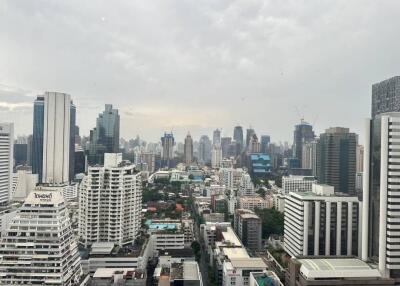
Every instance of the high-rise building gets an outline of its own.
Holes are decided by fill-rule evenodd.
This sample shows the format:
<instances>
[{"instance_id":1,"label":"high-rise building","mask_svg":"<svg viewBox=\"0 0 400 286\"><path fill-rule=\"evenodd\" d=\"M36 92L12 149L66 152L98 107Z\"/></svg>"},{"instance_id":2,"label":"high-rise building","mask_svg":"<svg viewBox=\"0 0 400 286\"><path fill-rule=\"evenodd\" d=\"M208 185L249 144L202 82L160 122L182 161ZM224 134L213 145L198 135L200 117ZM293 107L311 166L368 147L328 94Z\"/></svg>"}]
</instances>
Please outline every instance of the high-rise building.
<instances>
[{"instance_id":1,"label":"high-rise building","mask_svg":"<svg viewBox=\"0 0 400 286\"><path fill-rule=\"evenodd\" d=\"M75 138L75 117L76 111L75 107L72 103L70 94L54 92L46 92L44 96L44 104L43 147L43 169L42 180L44 183L61 184L72 180L74 176L74 150L75 146L74 142Z\"/></svg>"},{"instance_id":2,"label":"high-rise building","mask_svg":"<svg viewBox=\"0 0 400 286\"><path fill-rule=\"evenodd\" d=\"M358 199L356 196L334 194L334 188L330 186L313 184L313 192L304 192L290 193L285 199L285 210L284 227L285 249L291 256L323 255L324 256L337 255L335 256L345 255L350 256L358 254L361 246L359 238L359 214L361 210Z\"/></svg>"},{"instance_id":3,"label":"high-rise building","mask_svg":"<svg viewBox=\"0 0 400 286\"><path fill-rule=\"evenodd\" d=\"M36 186L38 182L38 174L32 174L32 173L29 167L23 166L18 168L16 173L13 174L13 180L12 193L11 197L12 201L18 201L22 202L26 199L29 194Z\"/></svg>"},{"instance_id":4,"label":"high-rise building","mask_svg":"<svg viewBox=\"0 0 400 286\"><path fill-rule=\"evenodd\" d=\"M0 123L0 205L7 204L10 199L12 187L13 164L13 160L14 132L14 127L13 123Z\"/></svg>"},{"instance_id":5,"label":"high-rise building","mask_svg":"<svg viewBox=\"0 0 400 286\"><path fill-rule=\"evenodd\" d=\"M372 85L372 118L382 113L391 112L400 112L400 76L396 76L378 83Z\"/></svg>"},{"instance_id":6,"label":"high-rise building","mask_svg":"<svg viewBox=\"0 0 400 286\"><path fill-rule=\"evenodd\" d=\"M17 212L0 244L0 255L2 259L0 261L0 285L53 285L68 286L77 285L82 276L82 272L79 254L77 244L74 238L68 212L61 192L54 190L44 190L37 188L31 192L21 208Z\"/></svg>"},{"instance_id":7,"label":"high-rise building","mask_svg":"<svg viewBox=\"0 0 400 286\"><path fill-rule=\"evenodd\" d=\"M152 152L141 152L140 155L140 161L141 163L145 163L147 166L147 171L151 173L153 173L155 170L155 154Z\"/></svg>"},{"instance_id":8,"label":"high-rise building","mask_svg":"<svg viewBox=\"0 0 400 286\"><path fill-rule=\"evenodd\" d=\"M246 131L246 150L249 150L250 142L252 138L255 133L255 130L254 129L250 127L250 129L249 127Z\"/></svg>"},{"instance_id":9,"label":"high-rise building","mask_svg":"<svg viewBox=\"0 0 400 286\"><path fill-rule=\"evenodd\" d=\"M241 178L240 183L238 195L243 196L255 196L256 194L254 185L250 176L248 173L243 173Z\"/></svg>"},{"instance_id":10,"label":"high-rise building","mask_svg":"<svg viewBox=\"0 0 400 286\"><path fill-rule=\"evenodd\" d=\"M223 137L221 138L221 142L222 154L223 158L227 158L229 153L229 146L232 142L232 138L230 137Z\"/></svg>"},{"instance_id":11,"label":"high-rise building","mask_svg":"<svg viewBox=\"0 0 400 286\"><path fill-rule=\"evenodd\" d=\"M89 153L88 160L90 165L100 164L101 166L104 162L104 153L115 153L119 152L120 126L120 117L117 109L113 108L112 104L105 104L105 110L101 113L100 113L96 121L96 127L90 131L90 138Z\"/></svg>"},{"instance_id":12,"label":"high-rise building","mask_svg":"<svg viewBox=\"0 0 400 286\"><path fill-rule=\"evenodd\" d=\"M221 167L222 157L222 149L220 144L215 144L212 146L211 157L211 164L212 168L219 168Z\"/></svg>"},{"instance_id":13,"label":"high-rise building","mask_svg":"<svg viewBox=\"0 0 400 286\"><path fill-rule=\"evenodd\" d=\"M199 158L199 162L203 164L206 164L211 162L211 148L212 146L211 141L207 135L202 135L199 142L199 152L198 150Z\"/></svg>"},{"instance_id":14,"label":"high-rise building","mask_svg":"<svg viewBox=\"0 0 400 286\"><path fill-rule=\"evenodd\" d=\"M80 242L87 247L96 242L113 242L122 246L134 242L140 228L140 224L142 199L142 188L141 173L136 170L134 165L122 160L122 153L105 153L104 166L93 166L88 168L88 175L84 177L81 183L79 193L79 232Z\"/></svg>"},{"instance_id":15,"label":"high-rise building","mask_svg":"<svg viewBox=\"0 0 400 286\"><path fill-rule=\"evenodd\" d=\"M355 133L350 133L348 128L335 127L327 129L326 132L321 134L318 145L318 153L317 166L318 182L334 186L335 190L344 193L355 193L356 156L357 136Z\"/></svg>"},{"instance_id":16,"label":"high-rise building","mask_svg":"<svg viewBox=\"0 0 400 286\"><path fill-rule=\"evenodd\" d=\"M306 169L310 169L312 174L312 176L317 177L317 171L318 145L318 141L314 140L315 141L308 142L303 144L302 149L302 155L301 168Z\"/></svg>"},{"instance_id":17,"label":"high-rise building","mask_svg":"<svg viewBox=\"0 0 400 286\"><path fill-rule=\"evenodd\" d=\"M262 225L261 218L254 213L253 211L245 209L236 209L234 216L234 225L235 231L245 247L249 249L254 252L261 250L262 238Z\"/></svg>"},{"instance_id":18,"label":"high-rise building","mask_svg":"<svg viewBox=\"0 0 400 286\"><path fill-rule=\"evenodd\" d=\"M293 157L299 159L301 163L302 161L302 157L303 145L308 142L310 142L314 140L315 136L312 126L308 123L301 119L301 123L295 126L294 136L293 151Z\"/></svg>"},{"instance_id":19,"label":"high-rise building","mask_svg":"<svg viewBox=\"0 0 400 286\"><path fill-rule=\"evenodd\" d=\"M217 145L221 144L221 131L218 129L217 129L213 131L213 140L212 144Z\"/></svg>"},{"instance_id":20,"label":"high-rise building","mask_svg":"<svg viewBox=\"0 0 400 286\"><path fill-rule=\"evenodd\" d=\"M190 165L193 161L193 140L190 134L187 134L187 135L184 142L184 157L185 163L186 165Z\"/></svg>"},{"instance_id":21,"label":"high-rise building","mask_svg":"<svg viewBox=\"0 0 400 286\"><path fill-rule=\"evenodd\" d=\"M256 134L253 134L249 142L248 149L249 153L260 153L260 149L261 149L260 143Z\"/></svg>"},{"instance_id":22,"label":"high-rise building","mask_svg":"<svg viewBox=\"0 0 400 286\"><path fill-rule=\"evenodd\" d=\"M43 147L44 125L44 96L38 96L34 102L33 115L33 123L32 146L32 172L39 175L39 182L42 182L43 162Z\"/></svg>"},{"instance_id":23,"label":"high-rise building","mask_svg":"<svg viewBox=\"0 0 400 286\"><path fill-rule=\"evenodd\" d=\"M171 167L171 165L173 158L174 153L173 152L173 148L175 144L174 138L172 133L164 133L164 135L165 136L161 137L162 151L162 162L163 160L162 166L165 167Z\"/></svg>"},{"instance_id":24,"label":"high-rise building","mask_svg":"<svg viewBox=\"0 0 400 286\"><path fill-rule=\"evenodd\" d=\"M261 135L260 142L260 152L264 154L268 154L268 146L270 142L270 136L268 135Z\"/></svg>"},{"instance_id":25,"label":"high-rise building","mask_svg":"<svg viewBox=\"0 0 400 286\"><path fill-rule=\"evenodd\" d=\"M400 112L378 114L373 119L367 120L365 133L364 156L363 182L362 247L362 260L378 262L378 269L384 277L400 278L400 263L397 257L400 257L400 251L399 244L400 230L399 225L400 211L398 203L400 200L400 171L399 167L400 147Z\"/></svg>"},{"instance_id":26,"label":"high-rise building","mask_svg":"<svg viewBox=\"0 0 400 286\"><path fill-rule=\"evenodd\" d=\"M28 153L27 155L28 149L28 144L24 143L14 143L14 155L13 153L14 159L14 165L17 166L22 165L26 165L28 160Z\"/></svg>"},{"instance_id":27,"label":"high-rise building","mask_svg":"<svg viewBox=\"0 0 400 286\"><path fill-rule=\"evenodd\" d=\"M311 176L294 176L290 175L292 176L283 176L282 179L282 187L283 191L285 194L289 194L291 192L311 192L313 184L316 183L315 177Z\"/></svg>"},{"instance_id":28,"label":"high-rise building","mask_svg":"<svg viewBox=\"0 0 400 286\"><path fill-rule=\"evenodd\" d=\"M32 152L33 136L31 135L30 134L27 138L27 165L32 167L32 156L33 156Z\"/></svg>"},{"instance_id":29,"label":"high-rise building","mask_svg":"<svg viewBox=\"0 0 400 286\"><path fill-rule=\"evenodd\" d=\"M240 150L244 149L243 148L244 143L243 128L241 126L237 126L233 128L235 129L234 130L233 139L236 143L240 145Z\"/></svg>"},{"instance_id":30,"label":"high-rise building","mask_svg":"<svg viewBox=\"0 0 400 286\"><path fill-rule=\"evenodd\" d=\"M364 147L361 145L357 145L356 150L356 171L357 173L361 173L363 172L364 158Z\"/></svg>"}]
</instances>

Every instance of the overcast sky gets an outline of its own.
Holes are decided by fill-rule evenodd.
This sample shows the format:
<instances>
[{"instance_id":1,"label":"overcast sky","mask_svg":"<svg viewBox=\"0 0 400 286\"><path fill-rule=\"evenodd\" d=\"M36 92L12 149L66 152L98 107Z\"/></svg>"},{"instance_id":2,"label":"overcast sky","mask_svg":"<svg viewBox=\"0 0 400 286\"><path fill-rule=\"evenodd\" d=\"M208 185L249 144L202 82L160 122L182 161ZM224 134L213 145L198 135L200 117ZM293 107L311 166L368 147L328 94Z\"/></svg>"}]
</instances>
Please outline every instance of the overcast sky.
<instances>
[{"instance_id":1,"label":"overcast sky","mask_svg":"<svg viewBox=\"0 0 400 286\"><path fill-rule=\"evenodd\" d=\"M88 1L77 0L59 1L44 1L0 0L0 121L14 121L17 135L32 133L32 103L35 96L49 90L70 93L77 107L77 121L83 134L87 134L94 127L97 114L102 111L105 103L111 103L121 111L121 135L125 138L139 136L155 142L165 130L172 130L180 142L188 130L197 139L203 133L210 135L214 128L223 128L223 135L232 136L234 125L253 126L259 134L270 134L273 141L292 140L294 126L302 116L313 125L318 133L331 126L343 126L362 134L363 120L370 115L371 84L400 74L400 1L337 0L327 1L196 0Z\"/></svg>"}]
</instances>

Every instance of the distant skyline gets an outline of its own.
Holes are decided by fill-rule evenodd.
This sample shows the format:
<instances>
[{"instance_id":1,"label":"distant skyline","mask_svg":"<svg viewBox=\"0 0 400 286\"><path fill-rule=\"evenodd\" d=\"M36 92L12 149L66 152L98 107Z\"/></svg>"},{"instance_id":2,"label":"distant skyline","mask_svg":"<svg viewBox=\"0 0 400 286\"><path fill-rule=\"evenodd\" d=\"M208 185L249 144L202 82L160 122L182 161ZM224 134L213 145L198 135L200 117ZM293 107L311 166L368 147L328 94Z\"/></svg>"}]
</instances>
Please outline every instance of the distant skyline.
<instances>
[{"instance_id":1,"label":"distant skyline","mask_svg":"<svg viewBox=\"0 0 400 286\"><path fill-rule=\"evenodd\" d=\"M371 115L371 85L400 74L400 40L398 36L400 1L279 1L249 0L227 1L199 0L119 1L84 2L75 0L58 2L46 0L33 1L5 0L0 3L0 106L0 122L15 122L15 136L32 133L33 103L35 96L51 90L70 94L77 108L77 121L82 135L89 135L89 130L95 127L97 116L108 103L119 109L121 118L121 137L128 139L138 135L146 141L158 142L165 131L173 131L176 141L183 142L188 130L197 142L203 133L211 137L213 129L222 128L222 136L233 136L233 127L239 124L245 129L251 125L259 135L269 134L272 142L287 141L292 143L294 126L302 117L313 126L317 135L334 126L348 127L363 139L364 119Z\"/></svg>"}]
</instances>

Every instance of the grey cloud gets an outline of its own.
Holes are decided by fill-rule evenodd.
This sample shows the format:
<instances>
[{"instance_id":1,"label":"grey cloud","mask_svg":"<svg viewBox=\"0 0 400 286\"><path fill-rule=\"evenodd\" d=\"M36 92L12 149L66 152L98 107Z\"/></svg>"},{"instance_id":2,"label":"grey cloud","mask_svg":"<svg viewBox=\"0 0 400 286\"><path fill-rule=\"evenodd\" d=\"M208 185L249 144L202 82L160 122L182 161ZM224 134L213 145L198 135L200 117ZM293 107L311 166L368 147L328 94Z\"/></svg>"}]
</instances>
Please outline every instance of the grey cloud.
<instances>
[{"instance_id":1,"label":"grey cloud","mask_svg":"<svg viewBox=\"0 0 400 286\"><path fill-rule=\"evenodd\" d=\"M151 140L157 141L172 118L179 126L188 121L182 129L192 128L191 133L196 137L217 127L224 127L227 135L238 122L245 127L252 124L258 132L271 134L273 140L291 140L293 126L303 114L308 121L315 121L317 132L334 125L347 126L359 133L362 128L362 119L369 115L371 84L399 73L398 69L400 40L397 36L400 20L397 16L400 6L400 1L357 0L321 1L238 0L234 1L195 0L123 1L95 1L4 0L0 8L0 56L0 83L30 91L58 90L70 93L78 107L78 122L85 133L94 126L96 117L106 103L112 103L122 110L122 134L125 138L138 133ZM4 93L0 85L0 102L17 103L32 101L31 93L18 92ZM152 116L161 122L145 122L150 108L171 118ZM30 132L31 124L22 123L15 126L22 133ZM142 109L126 110L126 106L138 106L145 109L145 114ZM179 114L188 109L193 116L186 112L180 121ZM222 116L212 116L220 108ZM10 111L11 118L19 115Z\"/></svg>"}]
</instances>

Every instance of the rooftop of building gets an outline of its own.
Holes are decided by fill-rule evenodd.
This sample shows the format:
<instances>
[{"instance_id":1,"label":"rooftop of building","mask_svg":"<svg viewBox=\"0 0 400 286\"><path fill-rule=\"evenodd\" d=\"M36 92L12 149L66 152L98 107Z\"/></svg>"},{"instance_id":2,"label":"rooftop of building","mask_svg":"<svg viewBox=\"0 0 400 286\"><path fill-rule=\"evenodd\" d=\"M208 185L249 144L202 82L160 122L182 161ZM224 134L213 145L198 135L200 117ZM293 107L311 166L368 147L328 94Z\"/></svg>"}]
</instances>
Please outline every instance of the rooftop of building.
<instances>
[{"instance_id":1,"label":"rooftop of building","mask_svg":"<svg viewBox=\"0 0 400 286\"><path fill-rule=\"evenodd\" d=\"M228 227L226 231L222 231L222 233L221 233L225 243L228 243L232 245L233 246L242 246L242 244L240 240L237 236L233 229L230 227Z\"/></svg>"},{"instance_id":2,"label":"rooftop of building","mask_svg":"<svg viewBox=\"0 0 400 286\"><path fill-rule=\"evenodd\" d=\"M250 257L248 253L245 248L241 247L236 247L234 248L224 248L223 250L223 254L229 259L244 258L248 258Z\"/></svg>"},{"instance_id":3,"label":"rooftop of building","mask_svg":"<svg viewBox=\"0 0 400 286\"><path fill-rule=\"evenodd\" d=\"M355 258L313 258L305 258L297 259L298 262L301 263L300 273L307 279L322 279L345 278L380 278L381 276L380 272L375 268L363 261L359 259Z\"/></svg>"},{"instance_id":4,"label":"rooftop of building","mask_svg":"<svg viewBox=\"0 0 400 286\"><path fill-rule=\"evenodd\" d=\"M187 258L194 257L193 249L191 248L184 248L182 249L173 249L163 250L159 250L159 256L169 256L173 258Z\"/></svg>"},{"instance_id":5,"label":"rooftop of building","mask_svg":"<svg viewBox=\"0 0 400 286\"><path fill-rule=\"evenodd\" d=\"M230 268L231 265L233 269L241 268L264 269L262 270L267 269L267 265L266 264L263 260L262 258L250 257L242 257L238 258L232 258L226 263L230 264L228 268Z\"/></svg>"},{"instance_id":6,"label":"rooftop of building","mask_svg":"<svg viewBox=\"0 0 400 286\"><path fill-rule=\"evenodd\" d=\"M256 282L255 286L274 286L283 285L278 277L274 272L270 271L265 271L263 272L252 272L251 274L254 278Z\"/></svg>"},{"instance_id":7,"label":"rooftop of building","mask_svg":"<svg viewBox=\"0 0 400 286\"><path fill-rule=\"evenodd\" d=\"M140 270L133 268L98 268L94 274L93 277L95 279L109 279L113 277L115 276L113 275L123 275L123 278L127 280L128 279L134 280L135 279L145 279L146 277L144 272Z\"/></svg>"}]
</instances>

